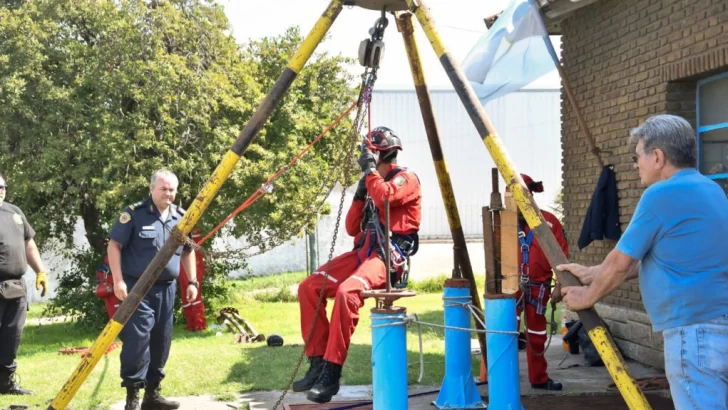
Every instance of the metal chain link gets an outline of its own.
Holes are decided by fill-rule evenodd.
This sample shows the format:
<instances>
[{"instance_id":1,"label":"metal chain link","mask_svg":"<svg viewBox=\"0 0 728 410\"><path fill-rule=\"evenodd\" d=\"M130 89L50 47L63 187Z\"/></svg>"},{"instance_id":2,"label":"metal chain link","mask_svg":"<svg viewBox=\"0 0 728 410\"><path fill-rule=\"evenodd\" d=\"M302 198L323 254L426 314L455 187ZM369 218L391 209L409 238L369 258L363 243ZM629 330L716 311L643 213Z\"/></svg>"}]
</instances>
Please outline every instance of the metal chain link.
<instances>
[{"instance_id":1,"label":"metal chain link","mask_svg":"<svg viewBox=\"0 0 728 410\"><path fill-rule=\"evenodd\" d=\"M352 166L354 160L353 156L355 145L360 140L360 131L363 124L364 112L368 109L368 101L371 97L371 91L376 80L376 69L370 71L366 70L362 76L362 84L359 97L356 117L349 134L349 145L344 166L344 177L342 183L342 192L339 204L334 232L327 262L324 266L324 271L322 287L316 307L313 320L297 363L287 385L273 407L273 410L277 410L291 387L299 371L305 355L305 349L311 339L316 322L326 294L326 286L328 279L327 268L333 258L346 195L347 184L349 180ZM367 109L363 109L366 104Z\"/></svg>"}]
</instances>

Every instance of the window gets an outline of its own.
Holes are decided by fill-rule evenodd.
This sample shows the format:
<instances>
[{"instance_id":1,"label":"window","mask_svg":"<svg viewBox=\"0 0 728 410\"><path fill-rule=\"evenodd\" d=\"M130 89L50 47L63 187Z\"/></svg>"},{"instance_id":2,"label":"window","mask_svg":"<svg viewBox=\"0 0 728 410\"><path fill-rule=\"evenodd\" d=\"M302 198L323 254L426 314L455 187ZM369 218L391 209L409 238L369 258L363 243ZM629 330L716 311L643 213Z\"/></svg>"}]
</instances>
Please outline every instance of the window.
<instances>
[{"instance_id":1,"label":"window","mask_svg":"<svg viewBox=\"0 0 728 410\"><path fill-rule=\"evenodd\" d=\"M699 171L720 184L728 195L728 72L719 75L702 80L698 82L697 97L697 118L698 154Z\"/></svg>"}]
</instances>

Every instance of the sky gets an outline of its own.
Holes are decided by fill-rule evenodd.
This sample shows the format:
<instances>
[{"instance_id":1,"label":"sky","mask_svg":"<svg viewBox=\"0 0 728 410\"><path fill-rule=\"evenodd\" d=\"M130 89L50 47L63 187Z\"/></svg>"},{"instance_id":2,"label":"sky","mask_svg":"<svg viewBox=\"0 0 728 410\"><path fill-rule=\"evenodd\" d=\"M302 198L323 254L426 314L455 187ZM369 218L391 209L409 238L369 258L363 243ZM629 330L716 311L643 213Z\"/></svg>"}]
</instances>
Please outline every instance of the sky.
<instances>
[{"instance_id":1,"label":"sky","mask_svg":"<svg viewBox=\"0 0 728 410\"><path fill-rule=\"evenodd\" d=\"M329 4L329 0L220 0L232 27L234 36L239 43L245 43L252 39L279 35L291 26L299 26L304 34L308 32ZM486 31L484 18L502 11L508 5L508 0L428 0L438 30L451 55L461 63L472 47ZM356 59L360 41L369 37L368 31L380 15L378 11L345 7L329 31L329 38L317 47L317 52L325 51L334 54L339 54ZM384 58L378 73L377 89L414 89L402 38L391 15L388 15L389 24L384 37L385 47ZM418 44L428 85L433 89L451 89L451 85L419 24L413 19ZM533 88L558 87L559 83L558 74L554 71L528 85ZM352 71L358 75L364 70L358 64L352 66ZM557 37L552 37L557 54L560 48Z\"/></svg>"}]
</instances>

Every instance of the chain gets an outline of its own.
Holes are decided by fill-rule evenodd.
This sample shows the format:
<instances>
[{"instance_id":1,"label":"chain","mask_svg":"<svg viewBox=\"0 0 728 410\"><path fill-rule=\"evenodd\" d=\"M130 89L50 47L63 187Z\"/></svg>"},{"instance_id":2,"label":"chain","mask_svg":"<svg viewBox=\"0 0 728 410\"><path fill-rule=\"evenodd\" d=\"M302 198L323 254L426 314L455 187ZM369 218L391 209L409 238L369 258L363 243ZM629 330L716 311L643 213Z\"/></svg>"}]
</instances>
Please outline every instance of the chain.
<instances>
[{"instance_id":1,"label":"chain","mask_svg":"<svg viewBox=\"0 0 728 410\"><path fill-rule=\"evenodd\" d=\"M340 226L346 194L347 184L350 178L351 169L353 162L354 145L359 141L360 137L359 133L363 124L365 104L368 110L368 103L371 97L371 91L376 80L376 69L371 71L367 70L362 75L362 84L359 97L356 117L349 134L349 146L347 150L346 161L344 165L344 176L343 181L336 179L342 183L342 192L339 204L335 226L331 246L329 251L328 260L324 266L324 272L327 273L327 269L333 258L337 238ZM305 348L310 342L317 319L325 298L328 275L324 274L323 279L322 288L317 303L312 323L307 335L304 346L287 385L273 407L273 410L277 410L290 389L299 371L305 355Z\"/></svg>"}]
</instances>

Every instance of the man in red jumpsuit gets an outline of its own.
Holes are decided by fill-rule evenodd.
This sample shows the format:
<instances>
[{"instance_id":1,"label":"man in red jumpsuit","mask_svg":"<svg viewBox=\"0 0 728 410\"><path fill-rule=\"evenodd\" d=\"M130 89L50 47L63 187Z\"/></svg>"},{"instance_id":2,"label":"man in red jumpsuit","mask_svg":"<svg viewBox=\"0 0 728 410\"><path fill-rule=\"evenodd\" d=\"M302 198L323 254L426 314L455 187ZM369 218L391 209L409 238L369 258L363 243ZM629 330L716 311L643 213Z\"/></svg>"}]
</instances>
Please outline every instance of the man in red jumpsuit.
<instances>
[{"instance_id":1,"label":"man in red jumpsuit","mask_svg":"<svg viewBox=\"0 0 728 410\"><path fill-rule=\"evenodd\" d=\"M401 142L392 130L385 127L378 127L371 132L371 148L366 140L362 145L359 163L365 175L361 179L346 217L346 228L349 235L354 236L354 249L335 258L331 262L320 267L299 285L298 293L301 316L301 331L304 342L308 338L321 292L325 295L305 350L310 366L305 376L293 384L292 389L297 392L308 391L307 399L320 403L327 403L338 392L342 366L346 359L351 337L359 321L359 310L363 303L361 291L386 288L386 280L397 281L402 273L406 257L415 254L417 247L417 235L421 219L421 193L419 180L413 172L396 165L397 152L402 149ZM387 272L383 258L384 246L384 199L390 199L390 226L392 249L391 260L392 272ZM326 298L334 298L334 305L330 322L326 314ZM377 161L372 150L379 153Z\"/></svg>"},{"instance_id":2,"label":"man in red jumpsuit","mask_svg":"<svg viewBox=\"0 0 728 410\"><path fill-rule=\"evenodd\" d=\"M519 210L519 250L521 289L528 289L525 296L521 290L517 293L519 300L517 314L520 329L520 317L525 305L525 332L521 337L525 342L527 351L528 371L529 382L533 388L558 391L562 389L562 384L549 378L547 371L547 363L544 356L545 344L547 337L547 321L545 315L547 304L551 295L551 285L553 274L551 267L544 253ZM540 211L564 252L568 256L568 246L561 223L551 212ZM543 192L543 182L536 182L526 174L521 175L530 192ZM560 292L558 283L553 295L554 303L558 303L560 299Z\"/></svg>"}]
</instances>

